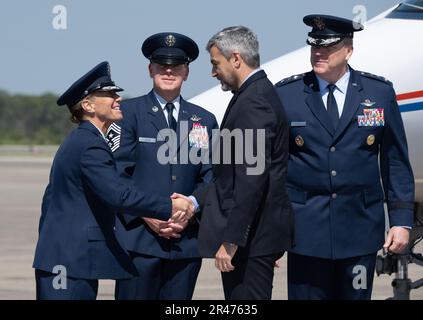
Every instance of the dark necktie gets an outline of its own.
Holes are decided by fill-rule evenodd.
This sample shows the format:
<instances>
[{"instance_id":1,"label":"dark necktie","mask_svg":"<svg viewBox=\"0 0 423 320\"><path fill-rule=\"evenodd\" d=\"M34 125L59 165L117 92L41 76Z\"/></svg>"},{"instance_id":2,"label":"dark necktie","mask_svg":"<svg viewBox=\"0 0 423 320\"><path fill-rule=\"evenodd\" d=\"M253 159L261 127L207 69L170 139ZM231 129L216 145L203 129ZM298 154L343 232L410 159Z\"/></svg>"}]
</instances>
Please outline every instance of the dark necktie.
<instances>
[{"instance_id":1,"label":"dark necktie","mask_svg":"<svg viewBox=\"0 0 423 320\"><path fill-rule=\"evenodd\" d=\"M335 97L334 96L334 91L336 87L336 85L332 84L328 84L327 87L329 89L329 93L327 99L327 110L330 118L333 124L335 129L336 129L339 121L339 113L338 108Z\"/></svg>"},{"instance_id":2,"label":"dark necktie","mask_svg":"<svg viewBox=\"0 0 423 320\"><path fill-rule=\"evenodd\" d=\"M174 130L175 132L177 125L176 120L173 116L173 110L175 107L173 103L167 103L165 107L167 111L168 115L168 120L169 128Z\"/></svg>"}]
</instances>

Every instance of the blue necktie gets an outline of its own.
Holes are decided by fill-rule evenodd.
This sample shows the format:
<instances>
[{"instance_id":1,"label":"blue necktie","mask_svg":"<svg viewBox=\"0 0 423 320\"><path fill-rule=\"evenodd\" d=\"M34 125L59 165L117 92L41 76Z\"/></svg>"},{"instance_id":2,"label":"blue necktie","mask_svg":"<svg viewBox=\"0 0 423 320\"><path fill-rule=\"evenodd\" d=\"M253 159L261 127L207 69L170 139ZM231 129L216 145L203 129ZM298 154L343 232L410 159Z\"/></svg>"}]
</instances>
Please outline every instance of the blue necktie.
<instances>
[{"instance_id":1,"label":"blue necktie","mask_svg":"<svg viewBox=\"0 0 423 320\"><path fill-rule=\"evenodd\" d=\"M339 121L339 112L335 97L334 96L334 91L336 87L336 85L332 84L328 84L327 87L329 89L329 93L327 99L327 111L335 129L336 129Z\"/></svg>"},{"instance_id":2,"label":"blue necktie","mask_svg":"<svg viewBox=\"0 0 423 320\"><path fill-rule=\"evenodd\" d=\"M176 120L173 116L173 110L175 107L173 103L167 103L165 107L167 111L168 115L168 120L169 128L174 130L176 133L176 129L177 125Z\"/></svg>"}]
</instances>

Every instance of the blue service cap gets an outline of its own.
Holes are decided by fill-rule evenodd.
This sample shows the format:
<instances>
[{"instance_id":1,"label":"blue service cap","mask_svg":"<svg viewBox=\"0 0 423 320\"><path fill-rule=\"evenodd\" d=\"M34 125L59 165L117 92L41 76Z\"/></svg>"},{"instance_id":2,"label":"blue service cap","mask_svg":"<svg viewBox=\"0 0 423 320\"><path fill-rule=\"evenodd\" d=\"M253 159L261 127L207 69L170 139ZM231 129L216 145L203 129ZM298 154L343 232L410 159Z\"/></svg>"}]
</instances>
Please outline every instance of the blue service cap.
<instances>
[{"instance_id":1,"label":"blue service cap","mask_svg":"<svg viewBox=\"0 0 423 320\"><path fill-rule=\"evenodd\" d=\"M123 91L123 89L115 85L111 78L110 70L110 66L108 62L104 61L99 64L92 69L75 82L61 95L57 101L57 105L66 105L69 107L71 107L93 92L96 91L111 91L116 92Z\"/></svg>"},{"instance_id":2,"label":"blue service cap","mask_svg":"<svg viewBox=\"0 0 423 320\"><path fill-rule=\"evenodd\" d=\"M190 38L184 35L172 32L156 33L149 37L143 42L142 49L144 56L152 62L164 65L169 65L188 64L196 59L199 54L199 49L196 43Z\"/></svg>"},{"instance_id":3,"label":"blue service cap","mask_svg":"<svg viewBox=\"0 0 423 320\"><path fill-rule=\"evenodd\" d=\"M323 46L325 47L333 45L340 42L345 38L353 38L353 33L363 30L364 26L358 22L338 17L327 15L314 14L312 15L308 15L303 18L305 24L312 27L312 31L308 33L307 45L316 46Z\"/></svg>"}]
</instances>

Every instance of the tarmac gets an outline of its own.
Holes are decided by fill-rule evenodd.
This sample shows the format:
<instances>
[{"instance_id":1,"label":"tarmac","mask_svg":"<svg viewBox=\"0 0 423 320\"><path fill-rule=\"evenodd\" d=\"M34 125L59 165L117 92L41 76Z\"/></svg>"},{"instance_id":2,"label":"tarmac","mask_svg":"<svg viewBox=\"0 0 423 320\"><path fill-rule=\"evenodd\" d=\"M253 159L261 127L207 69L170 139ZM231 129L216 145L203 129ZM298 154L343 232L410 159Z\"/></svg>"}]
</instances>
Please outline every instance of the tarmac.
<instances>
[{"instance_id":1,"label":"tarmac","mask_svg":"<svg viewBox=\"0 0 423 320\"><path fill-rule=\"evenodd\" d=\"M35 300L35 289L34 272L32 265L34 251L38 235L38 224L40 213L41 201L48 179L52 159L42 154L31 156L17 155L0 156L0 273L0 300ZM220 273L216 270L212 259L204 259L195 290L193 300L220 300L224 298L221 282ZM286 259L285 255L281 261L280 268L275 269L275 274L273 286L273 300L286 300L287 296ZM373 299L382 300L392 296L391 282L395 276L382 275L374 279ZM114 299L114 281L110 280L100 281L98 299L103 300ZM423 277L423 268L412 263L409 267L409 277L414 281ZM411 291L411 300L423 300L423 286L422 288ZM423 252L423 245L419 244L417 252Z\"/></svg>"}]
</instances>

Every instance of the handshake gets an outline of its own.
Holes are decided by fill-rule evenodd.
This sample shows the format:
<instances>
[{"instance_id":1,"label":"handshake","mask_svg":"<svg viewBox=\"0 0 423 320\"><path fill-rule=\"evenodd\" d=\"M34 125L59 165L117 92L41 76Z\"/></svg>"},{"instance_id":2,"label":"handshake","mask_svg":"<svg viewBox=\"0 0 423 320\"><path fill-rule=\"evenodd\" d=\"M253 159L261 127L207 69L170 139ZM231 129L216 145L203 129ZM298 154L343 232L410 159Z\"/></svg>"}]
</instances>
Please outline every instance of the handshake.
<instances>
[{"instance_id":1,"label":"handshake","mask_svg":"<svg viewBox=\"0 0 423 320\"><path fill-rule=\"evenodd\" d=\"M181 194L174 193L171 195L172 205L172 215L170 219L175 223L186 223L194 217L195 211L195 206L191 199Z\"/></svg>"},{"instance_id":2,"label":"handshake","mask_svg":"<svg viewBox=\"0 0 423 320\"><path fill-rule=\"evenodd\" d=\"M168 239L173 238L181 238L180 234L187 226L190 220L194 217L195 211L195 206L191 199L181 194L175 193L171 195L172 207L172 214L171 218L167 221L163 221L151 218L143 218L143 219L150 229L157 233L160 236Z\"/></svg>"},{"instance_id":3,"label":"handshake","mask_svg":"<svg viewBox=\"0 0 423 320\"><path fill-rule=\"evenodd\" d=\"M195 211L195 206L191 199L183 195L178 193L174 193L170 197L172 201L172 215L169 220L165 221L159 220L152 218L143 218L144 222L147 224L150 229L156 233L161 237L168 239L172 238L177 239L181 237L180 233L187 227L190 220L194 217Z\"/></svg>"}]
</instances>

